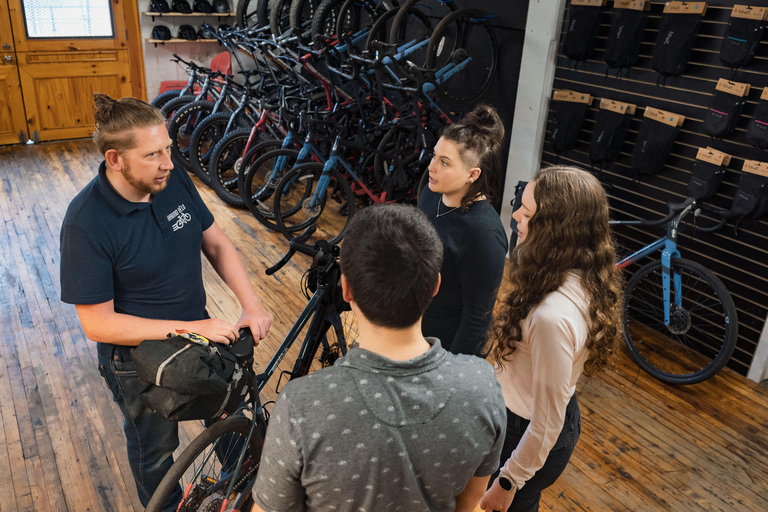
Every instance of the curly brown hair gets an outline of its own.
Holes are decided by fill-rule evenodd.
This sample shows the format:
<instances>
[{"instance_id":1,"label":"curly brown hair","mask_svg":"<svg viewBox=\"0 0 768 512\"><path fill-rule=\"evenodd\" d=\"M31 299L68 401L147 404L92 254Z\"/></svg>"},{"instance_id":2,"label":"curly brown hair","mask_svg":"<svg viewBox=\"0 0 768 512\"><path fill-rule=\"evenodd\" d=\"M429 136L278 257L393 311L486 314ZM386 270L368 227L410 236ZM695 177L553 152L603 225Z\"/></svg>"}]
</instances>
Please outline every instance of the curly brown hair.
<instances>
[{"instance_id":1,"label":"curly brown hair","mask_svg":"<svg viewBox=\"0 0 768 512\"><path fill-rule=\"evenodd\" d=\"M600 183L593 175L576 167L554 166L538 171L532 181L536 210L529 220L527 237L515 248L511 256L510 278L511 290L503 302L502 312L495 319L490 339L493 359L501 366L511 356L522 337L522 324L531 311L550 293L556 291L563 283L568 272L576 271L589 301L587 322L588 326L587 344L588 356L584 366L584 375L590 375L605 366L613 354L621 333L620 307L622 296L622 278L615 266L615 249L609 225L609 208L606 194Z\"/></svg>"}]
</instances>

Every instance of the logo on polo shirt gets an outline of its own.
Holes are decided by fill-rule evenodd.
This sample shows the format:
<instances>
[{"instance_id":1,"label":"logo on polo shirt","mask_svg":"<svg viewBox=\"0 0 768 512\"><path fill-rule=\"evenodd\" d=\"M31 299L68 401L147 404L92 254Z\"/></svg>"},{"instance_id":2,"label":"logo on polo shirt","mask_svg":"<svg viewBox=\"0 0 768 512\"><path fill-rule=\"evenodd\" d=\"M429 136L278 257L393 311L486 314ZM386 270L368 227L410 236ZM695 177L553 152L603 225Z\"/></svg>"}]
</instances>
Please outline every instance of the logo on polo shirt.
<instances>
[{"instance_id":1,"label":"logo on polo shirt","mask_svg":"<svg viewBox=\"0 0 768 512\"><path fill-rule=\"evenodd\" d=\"M174 232L184 227L187 223L191 221L191 214L185 212L186 208L185 204L181 204L172 212L168 214L167 219L170 223L174 218L178 219L171 225Z\"/></svg>"}]
</instances>

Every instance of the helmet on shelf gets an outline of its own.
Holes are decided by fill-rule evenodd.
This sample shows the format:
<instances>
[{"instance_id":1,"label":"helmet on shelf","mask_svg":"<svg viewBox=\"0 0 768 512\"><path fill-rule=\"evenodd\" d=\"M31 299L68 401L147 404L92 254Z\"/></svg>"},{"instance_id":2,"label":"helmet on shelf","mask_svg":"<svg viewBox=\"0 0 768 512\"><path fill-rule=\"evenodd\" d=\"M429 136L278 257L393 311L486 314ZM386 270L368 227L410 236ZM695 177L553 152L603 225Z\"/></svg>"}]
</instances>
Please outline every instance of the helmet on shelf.
<instances>
[{"instance_id":1,"label":"helmet on shelf","mask_svg":"<svg viewBox=\"0 0 768 512\"><path fill-rule=\"evenodd\" d=\"M197 31L192 26L184 24L179 27L178 38L193 41L197 40Z\"/></svg>"},{"instance_id":2,"label":"helmet on shelf","mask_svg":"<svg viewBox=\"0 0 768 512\"><path fill-rule=\"evenodd\" d=\"M229 4L227 0L213 0L213 8L214 12L219 13L230 13L231 9Z\"/></svg>"},{"instance_id":3,"label":"helmet on shelf","mask_svg":"<svg viewBox=\"0 0 768 512\"><path fill-rule=\"evenodd\" d=\"M162 25L155 25L152 31L152 39L159 40L168 40L172 39L172 34L168 26Z\"/></svg>"},{"instance_id":4,"label":"helmet on shelf","mask_svg":"<svg viewBox=\"0 0 768 512\"><path fill-rule=\"evenodd\" d=\"M218 26L218 30L221 34L221 32L227 32L231 30L233 30L232 29L231 25L225 24L221 24Z\"/></svg>"},{"instance_id":5,"label":"helmet on shelf","mask_svg":"<svg viewBox=\"0 0 768 512\"><path fill-rule=\"evenodd\" d=\"M186 0L173 0L172 7L172 11L184 14L191 14L192 10L188 1Z\"/></svg>"},{"instance_id":6,"label":"helmet on shelf","mask_svg":"<svg viewBox=\"0 0 768 512\"><path fill-rule=\"evenodd\" d=\"M213 8L211 4L208 0L195 0L193 8L194 12L201 13L210 14L213 12Z\"/></svg>"},{"instance_id":7,"label":"helmet on shelf","mask_svg":"<svg viewBox=\"0 0 768 512\"><path fill-rule=\"evenodd\" d=\"M199 26L198 33L198 39L216 39L216 36L213 31L213 27L209 25L204 23Z\"/></svg>"},{"instance_id":8,"label":"helmet on shelf","mask_svg":"<svg viewBox=\"0 0 768 512\"><path fill-rule=\"evenodd\" d=\"M150 12L161 13L169 13L170 9L167 0L152 0L150 7Z\"/></svg>"}]
</instances>

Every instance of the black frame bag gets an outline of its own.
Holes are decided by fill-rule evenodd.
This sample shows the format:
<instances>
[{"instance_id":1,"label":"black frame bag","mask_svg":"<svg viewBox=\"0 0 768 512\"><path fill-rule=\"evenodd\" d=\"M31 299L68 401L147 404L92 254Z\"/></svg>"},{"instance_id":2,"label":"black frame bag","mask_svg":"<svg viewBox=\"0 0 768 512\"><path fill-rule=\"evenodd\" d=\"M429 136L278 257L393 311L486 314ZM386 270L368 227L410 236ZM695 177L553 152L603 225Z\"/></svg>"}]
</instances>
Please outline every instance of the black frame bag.
<instances>
[{"instance_id":1,"label":"black frame bag","mask_svg":"<svg viewBox=\"0 0 768 512\"><path fill-rule=\"evenodd\" d=\"M628 130L632 117L631 115L624 113L624 114L605 109L599 109L597 115L590 143L589 152L590 161L594 164L600 163L600 164L613 162L617 159Z\"/></svg>"},{"instance_id":2,"label":"black frame bag","mask_svg":"<svg viewBox=\"0 0 768 512\"><path fill-rule=\"evenodd\" d=\"M685 70L694 44L701 20L701 15L693 14L665 13L662 17L661 24L653 53L652 68L663 76L681 75Z\"/></svg>"},{"instance_id":3,"label":"black frame bag","mask_svg":"<svg viewBox=\"0 0 768 512\"><path fill-rule=\"evenodd\" d=\"M622 68L631 67L636 63L648 19L647 12L631 9L614 9L604 55L604 59L607 65L612 68Z\"/></svg>"},{"instance_id":4,"label":"black frame bag","mask_svg":"<svg viewBox=\"0 0 768 512\"><path fill-rule=\"evenodd\" d=\"M719 57L721 62L726 66L733 69L744 66L752 59L758 48L765 29L765 21L735 17L731 16L722 43Z\"/></svg>"},{"instance_id":5,"label":"black frame bag","mask_svg":"<svg viewBox=\"0 0 768 512\"><path fill-rule=\"evenodd\" d=\"M768 101L759 101L747 128L746 133L746 141L752 146L759 149L768 149Z\"/></svg>"},{"instance_id":6,"label":"black frame bag","mask_svg":"<svg viewBox=\"0 0 768 512\"><path fill-rule=\"evenodd\" d=\"M238 343L250 345L250 351L244 351L247 355L238 357L235 350L231 350L224 346L211 343L207 346L200 345L180 336L174 336L164 340L145 340L137 347L131 350L131 357L136 366L139 379L145 385L140 392L141 400L157 414L169 420L181 421L217 418L225 412L232 413L237 409L247 396L253 377L253 338L249 337Z\"/></svg>"},{"instance_id":7,"label":"black frame bag","mask_svg":"<svg viewBox=\"0 0 768 512\"><path fill-rule=\"evenodd\" d=\"M680 130L679 126L672 126L644 116L638 133L631 159L631 168L634 177L652 175L661 171L670 153L675 140Z\"/></svg>"},{"instance_id":8,"label":"black frame bag","mask_svg":"<svg viewBox=\"0 0 768 512\"><path fill-rule=\"evenodd\" d=\"M687 195L699 201L703 201L713 197L721 183L726 170L725 166L716 165L712 163L696 159L687 188Z\"/></svg>"},{"instance_id":9,"label":"black frame bag","mask_svg":"<svg viewBox=\"0 0 768 512\"><path fill-rule=\"evenodd\" d=\"M568 101L553 101L553 108L554 112L553 119L553 129L550 139L550 144L553 150L558 154L568 149L572 148L575 144L585 118L589 105L585 103L572 102Z\"/></svg>"},{"instance_id":10,"label":"black frame bag","mask_svg":"<svg viewBox=\"0 0 768 512\"><path fill-rule=\"evenodd\" d=\"M713 95L710 102L710 107L704 117L702 128L705 133L715 138L721 138L726 137L733 132L738 122L746 101L745 97L741 97L725 92L716 90Z\"/></svg>"},{"instance_id":11,"label":"black frame bag","mask_svg":"<svg viewBox=\"0 0 768 512\"><path fill-rule=\"evenodd\" d=\"M562 51L565 56L574 61L581 61L590 58L594 50L603 11L600 7L570 5L569 12L569 18L565 36L562 46Z\"/></svg>"}]
</instances>

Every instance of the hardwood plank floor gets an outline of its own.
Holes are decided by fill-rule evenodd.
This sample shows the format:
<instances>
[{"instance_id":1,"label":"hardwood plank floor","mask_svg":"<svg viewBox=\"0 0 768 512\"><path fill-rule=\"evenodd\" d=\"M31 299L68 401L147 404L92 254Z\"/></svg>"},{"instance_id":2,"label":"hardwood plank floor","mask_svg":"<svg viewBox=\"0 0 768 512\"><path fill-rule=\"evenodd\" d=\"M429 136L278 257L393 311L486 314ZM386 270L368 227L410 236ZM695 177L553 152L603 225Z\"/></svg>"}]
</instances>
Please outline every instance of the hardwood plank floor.
<instances>
[{"instance_id":1,"label":"hardwood plank floor","mask_svg":"<svg viewBox=\"0 0 768 512\"><path fill-rule=\"evenodd\" d=\"M74 307L59 302L59 228L69 200L92 178L101 159L88 140L0 148L0 322L5 336L0 347L0 512L55 511L141 511L127 461L121 415L96 369L96 346L83 335ZM661 384L640 371L622 351L614 368L579 384L579 399L582 411L582 437L565 475L543 495L542 510L569 511L597 510L742 511L768 511L768 391L727 369L707 383L678 389ZM211 191L201 187L201 194L225 232L233 239L275 320L269 337L257 351L262 367L287 331L306 301L299 291L300 276L310 263L307 257L299 255L274 277L265 277L262 270L279 259L287 247L282 238L260 226L249 214L226 207ZM206 263L204 271L210 310L214 315L234 322L239 314L234 297ZM192 439L202 428L197 422L183 424L182 443ZM274 399L276 378L264 398ZM286 369L295 356L293 351L282 364Z\"/></svg>"}]
</instances>

